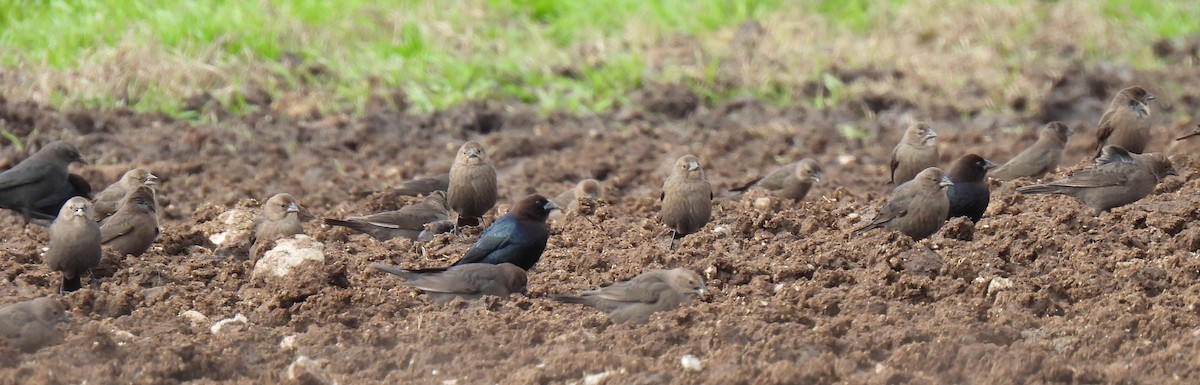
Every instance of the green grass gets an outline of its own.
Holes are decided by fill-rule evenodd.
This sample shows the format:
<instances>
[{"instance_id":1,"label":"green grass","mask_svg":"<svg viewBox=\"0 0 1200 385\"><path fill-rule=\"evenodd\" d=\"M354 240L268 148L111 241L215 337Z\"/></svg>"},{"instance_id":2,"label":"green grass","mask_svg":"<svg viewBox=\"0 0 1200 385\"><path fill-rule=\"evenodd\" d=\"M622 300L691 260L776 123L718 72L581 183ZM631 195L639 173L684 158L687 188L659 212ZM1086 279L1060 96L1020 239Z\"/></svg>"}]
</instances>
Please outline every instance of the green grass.
<instances>
[{"instance_id":1,"label":"green grass","mask_svg":"<svg viewBox=\"0 0 1200 385\"><path fill-rule=\"evenodd\" d=\"M240 100L243 87L256 84L276 97L290 93L310 94L322 101L322 109L339 112L361 112L371 94L401 88L416 111L430 111L471 100L490 99L528 103L549 109L585 113L605 111L628 102L633 91L648 83L685 82L711 102L746 93L781 105L802 101L824 109L859 91L828 74L830 66L870 66L890 63L902 53L852 54L838 46L863 39L883 40L884 47L960 38L1002 55L1003 63L1011 68L1037 61L1056 47L1027 47L1021 43L1045 34L1043 23L1061 2L994 0L979 4L965 1L869 0L605 0L326 1L42 0L0 0L0 66L13 71L54 80L39 88L17 86L14 95L34 97L62 106L127 107L196 119L179 110L184 98L201 91L211 92L237 113L251 110ZM1079 28L1079 42L1092 60L1118 60L1152 67L1156 64L1147 43L1200 33L1200 3L1188 0L1105 0L1075 16L1091 23ZM731 37L742 22L754 19L772 27L758 54L783 65L750 70L730 89L721 68ZM971 15L978 8L1002 11L1009 22L975 27L986 15ZM319 74L279 63L290 54L302 57L307 65L327 68ZM809 81L831 90L825 95L798 95L799 88ZM954 45L930 50L955 53Z\"/></svg>"}]
</instances>

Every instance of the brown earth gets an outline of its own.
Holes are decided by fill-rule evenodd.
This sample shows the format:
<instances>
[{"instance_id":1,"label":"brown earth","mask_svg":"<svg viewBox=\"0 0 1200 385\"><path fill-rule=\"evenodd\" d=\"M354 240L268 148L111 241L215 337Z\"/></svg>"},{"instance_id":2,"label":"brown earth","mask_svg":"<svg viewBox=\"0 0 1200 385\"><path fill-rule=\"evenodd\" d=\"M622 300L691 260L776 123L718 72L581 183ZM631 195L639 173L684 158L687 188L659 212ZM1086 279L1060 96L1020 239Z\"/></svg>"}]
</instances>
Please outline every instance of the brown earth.
<instances>
[{"instance_id":1,"label":"brown earth","mask_svg":"<svg viewBox=\"0 0 1200 385\"><path fill-rule=\"evenodd\" d=\"M135 165L160 175L163 233L153 250L138 258L107 257L94 275L101 283L62 297L75 321L60 325L64 341L25 355L0 346L0 383L47 384L70 383L479 383L737 384L782 383L1200 383L1200 227L1200 175L1194 154L1200 144L1167 141L1195 125L1184 117L1200 103L1200 89L1184 88L1178 100L1156 100L1157 137L1151 148L1170 151L1181 176L1169 178L1150 198L1096 217L1069 197L1016 195L1013 184L996 186L989 214L978 225L954 219L928 243L936 255L904 236L875 230L855 239L849 236L887 197L886 159L907 118L930 119L939 130L943 164L971 151L1002 162L1033 140L1035 128L1048 119L1065 119L1075 130L1063 170L1082 163L1092 146L1092 126L1117 88L1101 66L1063 74L1045 101L1003 101L1018 112L954 111L935 101L888 100L885 93L827 110L769 108L750 100L710 106L680 86L654 86L634 98L642 105L598 117L542 116L525 107L475 103L422 117L378 107L359 119L308 115L298 120L273 108L212 124L116 111L61 111L21 101L0 100L5 129L38 145L64 137L77 145L92 165L73 168L101 188ZM527 193L556 194L583 177L602 179L610 202L589 216L570 215L556 222L546 253L530 274L530 295L437 307L413 289L397 287L397 279L366 268L374 260L414 267L442 266L463 254L479 231L442 235L425 245L399 239L382 243L358 234L309 222L307 232L325 244L325 269L307 269L287 285L253 280L243 250L215 250L206 234L221 227L217 214L286 191L319 216L338 217L397 207L404 203L386 192L362 195L411 177L445 172L459 144L474 139L486 145L500 172L502 200L490 218ZM714 186L721 192L783 162L813 156L825 165L826 178L805 201L751 205L762 193L719 201L710 224L669 252L657 214L658 190L670 161L689 151L700 157ZM700 271L715 293L693 306L658 315L647 325L613 325L597 310L549 301L549 295L589 289L665 265ZM3 303L57 293L58 277L39 262L47 232L6 211L1 216ZM1159 82L1197 85L1194 72L1130 74L1152 91ZM852 122L872 135L866 140L844 139L837 126ZM28 155L8 145L0 153L0 169ZM686 370L680 360L688 354L700 359L700 371ZM228 323L214 334L213 324L240 314L248 321ZM205 117L220 108L202 101Z\"/></svg>"}]
</instances>

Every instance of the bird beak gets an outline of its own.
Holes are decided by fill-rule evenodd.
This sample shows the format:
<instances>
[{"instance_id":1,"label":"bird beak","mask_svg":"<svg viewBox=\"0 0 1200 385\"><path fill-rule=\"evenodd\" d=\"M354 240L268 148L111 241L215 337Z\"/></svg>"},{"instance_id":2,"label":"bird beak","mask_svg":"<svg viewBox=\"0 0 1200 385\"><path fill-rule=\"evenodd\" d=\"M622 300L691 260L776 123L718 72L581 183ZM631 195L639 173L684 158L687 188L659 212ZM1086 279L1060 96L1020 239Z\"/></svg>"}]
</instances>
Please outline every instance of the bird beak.
<instances>
[{"instance_id":1,"label":"bird beak","mask_svg":"<svg viewBox=\"0 0 1200 385\"><path fill-rule=\"evenodd\" d=\"M86 211L83 207L79 207L75 209L74 212L76 216L86 216Z\"/></svg>"},{"instance_id":2,"label":"bird beak","mask_svg":"<svg viewBox=\"0 0 1200 385\"><path fill-rule=\"evenodd\" d=\"M300 210L299 206L295 203L291 203L287 208L287 212L290 213L298 213Z\"/></svg>"},{"instance_id":3,"label":"bird beak","mask_svg":"<svg viewBox=\"0 0 1200 385\"><path fill-rule=\"evenodd\" d=\"M478 157L481 155L480 151L476 148L472 147L467 149L467 156L473 158Z\"/></svg>"},{"instance_id":4,"label":"bird beak","mask_svg":"<svg viewBox=\"0 0 1200 385\"><path fill-rule=\"evenodd\" d=\"M993 169L997 167L997 165L989 160L985 160L985 163L983 167L985 171L988 170Z\"/></svg>"},{"instance_id":5,"label":"bird beak","mask_svg":"<svg viewBox=\"0 0 1200 385\"><path fill-rule=\"evenodd\" d=\"M925 140L931 140L937 137L938 136L936 132L934 130L930 129L924 137Z\"/></svg>"},{"instance_id":6,"label":"bird beak","mask_svg":"<svg viewBox=\"0 0 1200 385\"><path fill-rule=\"evenodd\" d=\"M561 208L556 204L552 201L547 201L547 203L542 207L548 212L555 210L561 210Z\"/></svg>"},{"instance_id":7,"label":"bird beak","mask_svg":"<svg viewBox=\"0 0 1200 385\"><path fill-rule=\"evenodd\" d=\"M820 172L814 172L810 177L810 179L814 182L820 182L823 176L824 175Z\"/></svg>"},{"instance_id":8,"label":"bird beak","mask_svg":"<svg viewBox=\"0 0 1200 385\"><path fill-rule=\"evenodd\" d=\"M58 321L63 322L71 322L72 320L65 311L58 319Z\"/></svg>"},{"instance_id":9,"label":"bird beak","mask_svg":"<svg viewBox=\"0 0 1200 385\"><path fill-rule=\"evenodd\" d=\"M1177 171L1177 170L1172 167L1167 170L1167 175L1177 176L1179 175Z\"/></svg>"},{"instance_id":10,"label":"bird beak","mask_svg":"<svg viewBox=\"0 0 1200 385\"><path fill-rule=\"evenodd\" d=\"M707 295L712 292L706 287L708 286L703 286L699 288L694 290L693 293L703 298L707 296Z\"/></svg>"},{"instance_id":11,"label":"bird beak","mask_svg":"<svg viewBox=\"0 0 1200 385\"><path fill-rule=\"evenodd\" d=\"M939 186L945 187L949 186L953 186L954 184L948 177L944 176L943 176L939 182Z\"/></svg>"},{"instance_id":12,"label":"bird beak","mask_svg":"<svg viewBox=\"0 0 1200 385\"><path fill-rule=\"evenodd\" d=\"M1156 99L1156 97L1152 94L1147 93L1145 97L1144 96L1144 100L1148 101Z\"/></svg>"},{"instance_id":13,"label":"bird beak","mask_svg":"<svg viewBox=\"0 0 1200 385\"><path fill-rule=\"evenodd\" d=\"M700 167L699 163L694 161L690 161L692 162L688 162L687 166L688 166L687 170L690 171L694 171L699 169Z\"/></svg>"},{"instance_id":14,"label":"bird beak","mask_svg":"<svg viewBox=\"0 0 1200 385\"><path fill-rule=\"evenodd\" d=\"M80 156L73 158L73 161L80 163L84 165L88 165L88 162L87 162Z\"/></svg>"},{"instance_id":15,"label":"bird beak","mask_svg":"<svg viewBox=\"0 0 1200 385\"><path fill-rule=\"evenodd\" d=\"M158 177L152 174L148 174L144 182L144 185L151 186L157 185Z\"/></svg>"},{"instance_id":16,"label":"bird beak","mask_svg":"<svg viewBox=\"0 0 1200 385\"><path fill-rule=\"evenodd\" d=\"M529 292L527 287L523 287L519 292L521 294L527 297L529 296Z\"/></svg>"}]
</instances>

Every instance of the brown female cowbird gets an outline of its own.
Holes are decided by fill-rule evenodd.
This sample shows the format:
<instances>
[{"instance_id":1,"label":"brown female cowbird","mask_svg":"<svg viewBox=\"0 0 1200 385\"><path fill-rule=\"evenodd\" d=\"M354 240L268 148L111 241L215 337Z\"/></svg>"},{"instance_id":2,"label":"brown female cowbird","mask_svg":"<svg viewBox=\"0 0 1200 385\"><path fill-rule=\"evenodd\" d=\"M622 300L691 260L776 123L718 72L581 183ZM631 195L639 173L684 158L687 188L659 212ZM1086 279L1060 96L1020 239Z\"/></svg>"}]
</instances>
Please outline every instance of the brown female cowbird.
<instances>
[{"instance_id":1,"label":"brown female cowbird","mask_svg":"<svg viewBox=\"0 0 1200 385\"><path fill-rule=\"evenodd\" d=\"M64 141L53 141L12 168L0 173L0 208L17 211L28 220L35 219L40 220L39 224L46 224L55 217L34 210L41 200L52 195L65 184L69 183L68 174L69 163L86 163L73 145Z\"/></svg>"},{"instance_id":2,"label":"brown female cowbird","mask_svg":"<svg viewBox=\"0 0 1200 385\"><path fill-rule=\"evenodd\" d=\"M274 246L275 242L281 239L291 237L298 234L305 234L301 223L306 222L312 218L308 211L297 203L296 199L289 194L281 193L273 196L266 201L254 221L254 238L250 253L250 260L255 261L264 253Z\"/></svg>"},{"instance_id":3,"label":"brown female cowbird","mask_svg":"<svg viewBox=\"0 0 1200 385\"><path fill-rule=\"evenodd\" d=\"M447 192L448 206L458 214L457 226L474 226L479 224L480 218L494 206L497 200L497 186L496 173L482 145L476 142L467 142L461 146L449 174L450 179Z\"/></svg>"},{"instance_id":4,"label":"brown female cowbird","mask_svg":"<svg viewBox=\"0 0 1200 385\"><path fill-rule=\"evenodd\" d=\"M102 220L112 215L118 210L128 192L132 191L140 186L148 186L152 187L156 185L158 178L147 170L139 168L135 168L125 173L120 179L109 186L99 193L93 203L94 218L98 221Z\"/></svg>"},{"instance_id":5,"label":"brown female cowbird","mask_svg":"<svg viewBox=\"0 0 1200 385\"><path fill-rule=\"evenodd\" d=\"M153 243L159 234L156 212L156 207L153 188L146 186L140 186L127 194L119 209L100 226L102 244L110 247L124 255L141 256Z\"/></svg>"},{"instance_id":6,"label":"brown female cowbird","mask_svg":"<svg viewBox=\"0 0 1200 385\"><path fill-rule=\"evenodd\" d=\"M84 197L70 198L49 228L48 247L43 259L44 263L53 270L62 272L63 276L59 291L64 293L78 290L81 286L80 276L99 264L101 257L101 230L92 218L91 203Z\"/></svg>"},{"instance_id":7,"label":"brown female cowbird","mask_svg":"<svg viewBox=\"0 0 1200 385\"><path fill-rule=\"evenodd\" d=\"M1062 179L1045 184L1025 186L1016 190L1023 194L1058 194L1071 196L1081 201L1097 215L1112 208L1132 203L1152 193L1157 183L1170 175L1178 175L1167 157L1159 153L1141 154L1132 154L1117 146L1105 146L1093 166L1072 173Z\"/></svg>"},{"instance_id":8,"label":"brown female cowbird","mask_svg":"<svg viewBox=\"0 0 1200 385\"><path fill-rule=\"evenodd\" d=\"M614 323L647 323L653 313L673 309L689 301L691 295L702 295L707 288L699 274L687 269L678 268L669 270L651 270L629 280L621 282L599 289L586 291L578 296L563 295L554 297L555 300L566 303L582 304L593 307L605 312Z\"/></svg>"},{"instance_id":9,"label":"brown female cowbird","mask_svg":"<svg viewBox=\"0 0 1200 385\"><path fill-rule=\"evenodd\" d=\"M579 206L579 201L589 202L593 202L601 198L602 188L598 180L592 179L585 179L580 181L572 188L561 193L551 200L563 210L561 211L571 212L575 211Z\"/></svg>"},{"instance_id":10,"label":"brown female cowbird","mask_svg":"<svg viewBox=\"0 0 1200 385\"><path fill-rule=\"evenodd\" d=\"M1200 125L1199 125L1195 128L1194 128L1192 132L1179 137L1174 140L1178 141L1184 140L1196 136L1200 136Z\"/></svg>"},{"instance_id":11,"label":"brown female cowbird","mask_svg":"<svg viewBox=\"0 0 1200 385\"><path fill-rule=\"evenodd\" d=\"M936 167L939 157L939 153L935 141L937 134L926 122L915 122L907 128L901 140L896 146L893 151L890 163L891 177L891 183L898 185L913 179L915 175L930 167Z\"/></svg>"},{"instance_id":12,"label":"brown female cowbird","mask_svg":"<svg viewBox=\"0 0 1200 385\"><path fill-rule=\"evenodd\" d=\"M937 232L948 218L949 208L949 200L946 192L942 189L954 185L941 169L931 167L920 172L915 178L896 187L889 202L882 207L874 220L869 224L854 231L856 236L875 228L882 228L903 233L916 240L927 238Z\"/></svg>"},{"instance_id":13,"label":"brown female cowbird","mask_svg":"<svg viewBox=\"0 0 1200 385\"><path fill-rule=\"evenodd\" d=\"M511 263L490 264L486 263L473 263L457 265L438 272L404 270L394 266L376 262L371 264L374 269L403 277L405 281L400 284L420 289L437 304L444 304L454 299L473 300L485 296L505 297L511 294L526 292L527 276L525 270Z\"/></svg>"},{"instance_id":14,"label":"brown female cowbird","mask_svg":"<svg viewBox=\"0 0 1200 385\"><path fill-rule=\"evenodd\" d=\"M1056 121L1047 124L1041 128L1037 141L1003 165L990 171L987 176L1002 181L1006 181L1024 177L1038 179L1057 168L1068 140L1073 131L1064 124Z\"/></svg>"},{"instance_id":15,"label":"brown female cowbird","mask_svg":"<svg viewBox=\"0 0 1200 385\"><path fill-rule=\"evenodd\" d=\"M397 210L341 220L325 218L324 222L329 225L346 227L367 234L380 241L385 241L398 237L416 240L427 223L447 220L449 213L449 209L444 191L436 191L429 194L422 202L404 207Z\"/></svg>"},{"instance_id":16,"label":"brown female cowbird","mask_svg":"<svg viewBox=\"0 0 1200 385\"><path fill-rule=\"evenodd\" d=\"M0 308L0 341L17 350L24 352L33 352L56 341L59 337L56 327L56 323L70 321L65 312L64 306L59 302L47 297L43 297L10 304Z\"/></svg>"},{"instance_id":17,"label":"brown female cowbird","mask_svg":"<svg viewBox=\"0 0 1200 385\"><path fill-rule=\"evenodd\" d=\"M1151 138L1151 129L1150 110L1147 104L1156 97L1140 87L1132 86L1118 92L1101 118L1097 130L1097 156L1101 156L1100 152L1105 145L1118 145L1131 153L1142 153Z\"/></svg>"},{"instance_id":18,"label":"brown female cowbird","mask_svg":"<svg viewBox=\"0 0 1200 385\"><path fill-rule=\"evenodd\" d=\"M52 194L37 201L34 206L38 216L45 216L56 217L68 200L74 197L83 197L91 199L92 195L92 189L89 183L82 176L75 174L69 173L66 183L62 184Z\"/></svg>"},{"instance_id":19,"label":"brown female cowbird","mask_svg":"<svg viewBox=\"0 0 1200 385\"><path fill-rule=\"evenodd\" d=\"M713 194L711 188L697 157L693 155L686 155L681 157L675 162L672 173L666 180L663 186L663 190L660 196L662 222L672 229L672 238L677 239L700 230L710 220Z\"/></svg>"},{"instance_id":20,"label":"brown female cowbird","mask_svg":"<svg viewBox=\"0 0 1200 385\"><path fill-rule=\"evenodd\" d=\"M975 154L968 154L955 161L950 170L949 179L954 184L946 190L950 205L948 218L964 216L969 218L974 222L979 222L987 208L990 198L990 191L986 179L987 171L995 167L993 163Z\"/></svg>"},{"instance_id":21,"label":"brown female cowbird","mask_svg":"<svg viewBox=\"0 0 1200 385\"><path fill-rule=\"evenodd\" d=\"M764 188L774 195L784 199L803 200L815 182L819 182L822 176L822 169L818 161L807 158L800 161L786 165L773 171L766 176L741 187L735 188L730 191L743 192L751 188Z\"/></svg>"}]
</instances>

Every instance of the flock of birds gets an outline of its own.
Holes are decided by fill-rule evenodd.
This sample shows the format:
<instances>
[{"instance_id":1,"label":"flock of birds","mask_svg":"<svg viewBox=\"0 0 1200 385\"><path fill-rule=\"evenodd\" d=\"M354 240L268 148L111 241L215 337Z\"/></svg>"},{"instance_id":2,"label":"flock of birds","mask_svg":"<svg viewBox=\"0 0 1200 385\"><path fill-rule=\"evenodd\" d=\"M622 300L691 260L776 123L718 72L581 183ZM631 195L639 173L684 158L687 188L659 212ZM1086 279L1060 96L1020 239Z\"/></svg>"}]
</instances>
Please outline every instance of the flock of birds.
<instances>
[{"instance_id":1,"label":"flock of birds","mask_svg":"<svg viewBox=\"0 0 1200 385\"><path fill-rule=\"evenodd\" d=\"M154 189L158 177L143 169L134 169L90 200L91 189L84 179L67 171L70 163L85 162L74 146L64 141L53 142L0 175L0 207L18 212L31 223L49 226L48 245L42 261L62 274L61 293L81 289L81 277L99 264L104 246L124 255L140 256L159 236ZM928 124L919 122L909 126L891 155L891 182L897 185L871 222L853 231L857 234L876 229L900 232L918 241L937 232L949 218L964 216L978 222L986 210L990 197L987 177L1003 181L1024 178L1039 179L1056 169L1072 131L1063 123L1051 122L1042 127L1036 142L1001 167L973 153L957 159L947 173L938 168L937 134ZM461 259L447 267L409 270L382 263L371 264L374 269L403 277L402 284L420 289L436 303L526 292L527 272L540 260L550 234L547 219L556 213L574 211L601 198L600 181L587 179L552 199L534 193L519 200L510 211L488 226ZM1098 125L1095 163L1057 180L1017 188L1022 194L1060 194L1075 197L1097 213L1147 197L1164 177L1177 174L1168 158L1159 153L1143 153L1151 135L1148 102L1155 97L1140 87L1129 87L1118 92ZM448 173L407 181L394 189L402 195L424 196L423 201L392 211L344 219L324 218L325 224L348 228L382 241L394 238L422 240L466 226L477 226L498 201L496 172L482 145L469 141L461 146ZM647 322L653 313L676 308L707 290L703 280L695 271L680 268L647 271L631 279L574 295L555 295L557 301L587 305L604 311L615 322ZM687 154L677 160L661 191L661 220L672 232L672 242L702 229L711 219L714 194L698 158ZM21 350L37 349L65 314L62 304L47 297L0 307L0 338ZM255 218L250 258L252 262L271 250L276 241L304 233L302 223L316 218L287 193L268 198ZM783 199L802 200L823 174L819 163L809 158L784 166L732 192L762 189Z\"/></svg>"}]
</instances>

